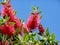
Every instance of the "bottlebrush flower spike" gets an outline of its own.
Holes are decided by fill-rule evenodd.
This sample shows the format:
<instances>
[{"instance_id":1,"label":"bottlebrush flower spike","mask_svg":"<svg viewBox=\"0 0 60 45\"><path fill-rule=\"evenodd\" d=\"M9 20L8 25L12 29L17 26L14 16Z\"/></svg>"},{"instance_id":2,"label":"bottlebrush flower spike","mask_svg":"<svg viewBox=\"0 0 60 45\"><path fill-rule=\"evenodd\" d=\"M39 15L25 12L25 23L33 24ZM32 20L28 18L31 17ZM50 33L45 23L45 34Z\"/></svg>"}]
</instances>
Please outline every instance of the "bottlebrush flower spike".
<instances>
[{"instance_id":1,"label":"bottlebrush flower spike","mask_svg":"<svg viewBox=\"0 0 60 45\"><path fill-rule=\"evenodd\" d=\"M7 14L10 18L11 21L15 16L14 10L11 5L10 2L7 2L7 3L3 5L2 15L4 19Z\"/></svg>"},{"instance_id":2,"label":"bottlebrush flower spike","mask_svg":"<svg viewBox=\"0 0 60 45\"><path fill-rule=\"evenodd\" d=\"M1 30L3 34L7 34L7 31L5 25L2 25L1 28Z\"/></svg>"},{"instance_id":3,"label":"bottlebrush flower spike","mask_svg":"<svg viewBox=\"0 0 60 45\"><path fill-rule=\"evenodd\" d=\"M29 30L26 24L23 24L24 31L27 33L29 33Z\"/></svg>"},{"instance_id":4,"label":"bottlebrush flower spike","mask_svg":"<svg viewBox=\"0 0 60 45\"><path fill-rule=\"evenodd\" d=\"M27 24L28 28L33 29L35 29L37 26L38 28L38 26L40 22L40 17L38 12L37 11L33 13L32 13L29 18Z\"/></svg>"},{"instance_id":5,"label":"bottlebrush flower spike","mask_svg":"<svg viewBox=\"0 0 60 45\"><path fill-rule=\"evenodd\" d=\"M44 33L44 29L42 25L40 24L39 25L38 27L39 31L40 34Z\"/></svg>"},{"instance_id":6,"label":"bottlebrush flower spike","mask_svg":"<svg viewBox=\"0 0 60 45\"><path fill-rule=\"evenodd\" d=\"M20 28L22 28L20 32L21 36L23 33L29 33L29 30L26 24L22 23L22 27Z\"/></svg>"},{"instance_id":7,"label":"bottlebrush flower spike","mask_svg":"<svg viewBox=\"0 0 60 45\"><path fill-rule=\"evenodd\" d=\"M10 16L9 12L10 13L14 14L13 13L13 10L10 4L10 2L7 3L3 5L2 15L3 17L7 15L6 14Z\"/></svg>"},{"instance_id":8,"label":"bottlebrush flower spike","mask_svg":"<svg viewBox=\"0 0 60 45\"><path fill-rule=\"evenodd\" d=\"M1 26L1 30L3 34L6 34L10 36L14 34L15 32L14 26L7 24L5 24Z\"/></svg>"},{"instance_id":9,"label":"bottlebrush flower spike","mask_svg":"<svg viewBox=\"0 0 60 45\"><path fill-rule=\"evenodd\" d=\"M20 20L15 16L13 20L12 20L15 24L16 29L17 28L21 28L20 27L22 24Z\"/></svg>"},{"instance_id":10,"label":"bottlebrush flower spike","mask_svg":"<svg viewBox=\"0 0 60 45\"><path fill-rule=\"evenodd\" d=\"M2 42L0 42L0 45L2 45Z\"/></svg>"},{"instance_id":11,"label":"bottlebrush flower spike","mask_svg":"<svg viewBox=\"0 0 60 45\"><path fill-rule=\"evenodd\" d=\"M14 10L11 6L10 2L7 2L7 3L3 5L3 9L2 14L3 18L5 18L7 14L9 18L10 17L11 18L7 21L15 22L15 27L18 28L21 26L21 23L19 19L15 16L14 11Z\"/></svg>"}]
</instances>

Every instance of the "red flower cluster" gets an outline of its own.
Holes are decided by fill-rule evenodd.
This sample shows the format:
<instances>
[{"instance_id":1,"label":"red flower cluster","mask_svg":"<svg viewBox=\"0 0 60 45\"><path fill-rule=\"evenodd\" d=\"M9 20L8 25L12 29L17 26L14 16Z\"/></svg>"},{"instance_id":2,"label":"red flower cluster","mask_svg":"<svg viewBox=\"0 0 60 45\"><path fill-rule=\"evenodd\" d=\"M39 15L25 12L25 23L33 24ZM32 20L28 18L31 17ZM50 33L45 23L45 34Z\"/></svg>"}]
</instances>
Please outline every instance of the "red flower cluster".
<instances>
[{"instance_id":1,"label":"red flower cluster","mask_svg":"<svg viewBox=\"0 0 60 45\"><path fill-rule=\"evenodd\" d=\"M23 28L26 33L29 33L29 29L28 29L27 25L23 24Z\"/></svg>"},{"instance_id":2,"label":"red flower cluster","mask_svg":"<svg viewBox=\"0 0 60 45\"><path fill-rule=\"evenodd\" d=\"M5 24L1 26L2 33L4 34L13 35L15 32L14 26L7 24Z\"/></svg>"},{"instance_id":3,"label":"red flower cluster","mask_svg":"<svg viewBox=\"0 0 60 45\"><path fill-rule=\"evenodd\" d=\"M11 6L9 1L8 3L3 5L3 8L2 15L4 19L7 14L10 18L10 20L8 21L15 22L15 26L18 27L22 26L21 25L21 24L20 20L16 17L14 13L14 10Z\"/></svg>"},{"instance_id":4,"label":"red flower cluster","mask_svg":"<svg viewBox=\"0 0 60 45\"><path fill-rule=\"evenodd\" d=\"M26 31L28 34L31 29L35 29L37 26L39 30L42 34L44 31L44 30L42 26L38 24L40 24L40 19L39 12L35 11L37 12L31 13L31 14L26 25L24 24L15 16L14 11L14 10L11 5L10 2L7 2L7 3L3 5L2 15L5 20L6 15L10 18L6 23L1 26L1 30L3 34L13 35L14 34L16 29L20 28L22 25L22 28L21 33L25 31ZM9 22L14 22L15 24L14 25L10 25Z\"/></svg>"},{"instance_id":5,"label":"red flower cluster","mask_svg":"<svg viewBox=\"0 0 60 45\"><path fill-rule=\"evenodd\" d=\"M42 25L40 23L38 27L40 34L44 33L44 29Z\"/></svg>"},{"instance_id":6,"label":"red flower cluster","mask_svg":"<svg viewBox=\"0 0 60 45\"><path fill-rule=\"evenodd\" d=\"M14 26L7 24L2 25L1 28L1 29L4 35L5 34L12 35L15 31L16 28L20 28L21 24L20 20L16 17L14 13L14 10L11 6L9 1L8 3L4 4L3 7L2 15L5 20L6 15L11 18L5 23L12 22L16 23L14 25Z\"/></svg>"},{"instance_id":7,"label":"red flower cluster","mask_svg":"<svg viewBox=\"0 0 60 45\"><path fill-rule=\"evenodd\" d=\"M38 26L40 22L40 17L38 12L35 12L31 14L28 20L27 25L29 29L35 29L37 26L38 28Z\"/></svg>"},{"instance_id":8,"label":"red flower cluster","mask_svg":"<svg viewBox=\"0 0 60 45\"><path fill-rule=\"evenodd\" d=\"M27 25L29 29L36 29L34 28L38 27L39 31L41 34L44 33L44 29L42 25L40 23L40 19L39 12L35 12L31 14L28 20Z\"/></svg>"}]
</instances>

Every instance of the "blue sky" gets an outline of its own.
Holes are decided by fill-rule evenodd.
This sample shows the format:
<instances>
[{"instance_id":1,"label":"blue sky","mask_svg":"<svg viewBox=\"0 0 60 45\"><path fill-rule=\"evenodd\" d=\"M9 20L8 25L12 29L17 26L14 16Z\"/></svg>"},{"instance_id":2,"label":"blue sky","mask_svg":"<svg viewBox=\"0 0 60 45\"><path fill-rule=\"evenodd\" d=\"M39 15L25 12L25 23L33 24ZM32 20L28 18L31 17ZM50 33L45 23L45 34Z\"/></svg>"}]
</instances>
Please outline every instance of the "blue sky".
<instances>
[{"instance_id":1,"label":"blue sky","mask_svg":"<svg viewBox=\"0 0 60 45\"><path fill-rule=\"evenodd\" d=\"M11 3L14 8L17 12L17 17L22 18L20 19L24 19L25 23L26 23L29 16L32 11L31 7L33 6L37 7L35 6L39 6L39 10L42 10L42 14L41 14L43 17L41 21L41 22L45 29L47 28L45 27L49 27L49 29L50 33L54 32L56 35L56 39L60 41L60 34L59 36L60 32L60 0L11 0ZM1 4L0 6L0 12L1 10ZM0 1L1 1L2 0L0 0Z\"/></svg>"}]
</instances>

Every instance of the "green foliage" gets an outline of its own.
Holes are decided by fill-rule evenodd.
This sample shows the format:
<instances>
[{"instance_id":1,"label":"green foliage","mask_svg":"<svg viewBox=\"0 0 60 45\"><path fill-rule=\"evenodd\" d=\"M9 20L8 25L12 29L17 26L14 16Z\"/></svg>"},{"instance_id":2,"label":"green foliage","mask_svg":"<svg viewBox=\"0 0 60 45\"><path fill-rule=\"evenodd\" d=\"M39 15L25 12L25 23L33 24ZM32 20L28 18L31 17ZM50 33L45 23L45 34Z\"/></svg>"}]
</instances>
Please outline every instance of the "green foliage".
<instances>
[{"instance_id":1,"label":"green foliage","mask_svg":"<svg viewBox=\"0 0 60 45\"><path fill-rule=\"evenodd\" d=\"M10 17L9 18L7 14L5 17L6 22L7 21L11 18Z\"/></svg>"},{"instance_id":2,"label":"green foliage","mask_svg":"<svg viewBox=\"0 0 60 45\"><path fill-rule=\"evenodd\" d=\"M36 9L33 5L32 8L33 11L36 10Z\"/></svg>"},{"instance_id":3,"label":"green foliage","mask_svg":"<svg viewBox=\"0 0 60 45\"><path fill-rule=\"evenodd\" d=\"M51 35L49 33L48 26L46 29L46 36Z\"/></svg>"},{"instance_id":4,"label":"green foliage","mask_svg":"<svg viewBox=\"0 0 60 45\"><path fill-rule=\"evenodd\" d=\"M41 12L43 11L39 11L39 14L43 13Z\"/></svg>"},{"instance_id":5,"label":"green foliage","mask_svg":"<svg viewBox=\"0 0 60 45\"><path fill-rule=\"evenodd\" d=\"M50 36L50 34L47 36L46 34L40 35L37 36L37 33L28 33L30 34L25 33L24 36L22 36L19 34L15 34L13 37L9 38L8 37L4 35L3 37L1 33L0 36L0 40L5 39L3 40L7 40L11 43L12 41L14 45L29 45L27 44L34 45L52 45L57 44L58 45L58 41L55 41L55 34L53 32ZM38 38L36 40L36 35Z\"/></svg>"},{"instance_id":6,"label":"green foliage","mask_svg":"<svg viewBox=\"0 0 60 45\"><path fill-rule=\"evenodd\" d=\"M17 14L15 9L14 12L15 16Z\"/></svg>"},{"instance_id":7,"label":"green foliage","mask_svg":"<svg viewBox=\"0 0 60 45\"><path fill-rule=\"evenodd\" d=\"M2 33L0 33L0 42L2 39Z\"/></svg>"},{"instance_id":8,"label":"green foliage","mask_svg":"<svg viewBox=\"0 0 60 45\"><path fill-rule=\"evenodd\" d=\"M10 25L14 25L15 23L14 22L10 22Z\"/></svg>"},{"instance_id":9,"label":"green foliage","mask_svg":"<svg viewBox=\"0 0 60 45\"><path fill-rule=\"evenodd\" d=\"M0 27L3 23L4 25L4 21L1 17L0 19Z\"/></svg>"}]
</instances>

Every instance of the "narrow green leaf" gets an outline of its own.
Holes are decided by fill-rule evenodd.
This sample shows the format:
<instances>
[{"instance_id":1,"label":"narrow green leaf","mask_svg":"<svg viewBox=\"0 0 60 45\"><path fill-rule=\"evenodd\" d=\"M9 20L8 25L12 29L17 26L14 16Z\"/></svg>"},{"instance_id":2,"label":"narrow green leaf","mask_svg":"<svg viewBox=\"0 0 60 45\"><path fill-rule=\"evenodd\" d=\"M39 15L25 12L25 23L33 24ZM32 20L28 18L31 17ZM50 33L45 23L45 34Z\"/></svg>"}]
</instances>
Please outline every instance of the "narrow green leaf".
<instances>
[{"instance_id":1,"label":"narrow green leaf","mask_svg":"<svg viewBox=\"0 0 60 45\"><path fill-rule=\"evenodd\" d=\"M46 29L46 36L50 35L49 32L48 26Z\"/></svg>"},{"instance_id":2,"label":"narrow green leaf","mask_svg":"<svg viewBox=\"0 0 60 45\"><path fill-rule=\"evenodd\" d=\"M9 25L14 25L16 23L12 22L8 22L11 24Z\"/></svg>"},{"instance_id":3,"label":"narrow green leaf","mask_svg":"<svg viewBox=\"0 0 60 45\"><path fill-rule=\"evenodd\" d=\"M39 14L43 13L41 12L43 11L39 11Z\"/></svg>"},{"instance_id":4,"label":"narrow green leaf","mask_svg":"<svg viewBox=\"0 0 60 45\"><path fill-rule=\"evenodd\" d=\"M37 6L36 8L38 11L39 6Z\"/></svg>"},{"instance_id":5,"label":"narrow green leaf","mask_svg":"<svg viewBox=\"0 0 60 45\"><path fill-rule=\"evenodd\" d=\"M34 6L32 6L32 10L36 10Z\"/></svg>"},{"instance_id":6,"label":"narrow green leaf","mask_svg":"<svg viewBox=\"0 0 60 45\"><path fill-rule=\"evenodd\" d=\"M2 5L6 4L4 2L0 2L0 4L4 4Z\"/></svg>"},{"instance_id":7,"label":"narrow green leaf","mask_svg":"<svg viewBox=\"0 0 60 45\"><path fill-rule=\"evenodd\" d=\"M21 28L16 29L17 34L18 33L21 32L22 28L22 24L20 27Z\"/></svg>"},{"instance_id":8,"label":"narrow green leaf","mask_svg":"<svg viewBox=\"0 0 60 45\"><path fill-rule=\"evenodd\" d=\"M17 45L19 44L15 44L13 45Z\"/></svg>"},{"instance_id":9,"label":"narrow green leaf","mask_svg":"<svg viewBox=\"0 0 60 45\"><path fill-rule=\"evenodd\" d=\"M52 41L52 45L54 45L54 41Z\"/></svg>"},{"instance_id":10,"label":"narrow green leaf","mask_svg":"<svg viewBox=\"0 0 60 45\"><path fill-rule=\"evenodd\" d=\"M9 18L7 14L5 18L6 22L7 21L11 18L10 17Z\"/></svg>"},{"instance_id":11,"label":"narrow green leaf","mask_svg":"<svg viewBox=\"0 0 60 45\"><path fill-rule=\"evenodd\" d=\"M17 36L22 43L23 39L21 35L19 33L18 36Z\"/></svg>"},{"instance_id":12,"label":"narrow green leaf","mask_svg":"<svg viewBox=\"0 0 60 45\"><path fill-rule=\"evenodd\" d=\"M2 18L0 20L0 27L3 23L4 25L4 22Z\"/></svg>"},{"instance_id":13,"label":"narrow green leaf","mask_svg":"<svg viewBox=\"0 0 60 45\"><path fill-rule=\"evenodd\" d=\"M2 33L0 33L0 40L1 42L3 35L2 37Z\"/></svg>"},{"instance_id":14,"label":"narrow green leaf","mask_svg":"<svg viewBox=\"0 0 60 45\"><path fill-rule=\"evenodd\" d=\"M40 16L40 19L42 19L42 16Z\"/></svg>"},{"instance_id":15,"label":"narrow green leaf","mask_svg":"<svg viewBox=\"0 0 60 45\"><path fill-rule=\"evenodd\" d=\"M0 22L3 22L3 19L0 19Z\"/></svg>"},{"instance_id":16,"label":"narrow green leaf","mask_svg":"<svg viewBox=\"0 0 60 45\"><path fill-rule=\"evenodd\" d=\"M47 38L48 43L50 43L51 39L50 35L48 35Z\"/></svg>"},{"instance_id":17,"label":"narrow green leaf","mask_svg":"<svg viewBox=\"0 0 60 45\"><path fill-rule=\"evenodd\" d=\"M58 41L59 43L58 39L56 42L55 40L55 44L58 45Z\"/></svg>"},{"instance_id":18,"label":"narrow green leaf","mask_svg":"<svg viewBox=\"0 0 60 45\"><path fill-rule=\"evenodd\" d=\"M51 34L53 41L56 37L54 33L53 32L52 35Z\"/></svg>"},{"instance_id":19,"label":"narrow green leaf","mask_svg":"<svg viewBox=\"0 0 60 45\"><path fill-rule=\"evenodd\" d=\"M26 34L24 36L24 41L28 42L29 40L29 36L30 35Z\"/></svg>"},{"instance_id":20,"label":"narrow green leaf","mask_svg":"<svg viewBox=\"0 0 60 45\"><path fill-rule=\"evenodd\" d=\"M16 15L16 10L14 10L14 14Z\"/></svg>"}]
</instances>

